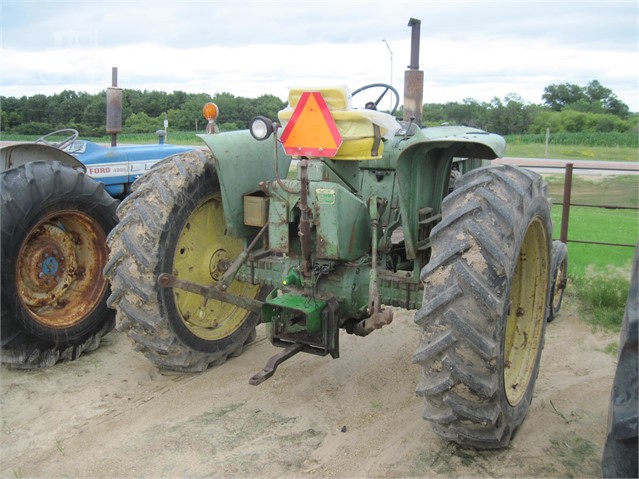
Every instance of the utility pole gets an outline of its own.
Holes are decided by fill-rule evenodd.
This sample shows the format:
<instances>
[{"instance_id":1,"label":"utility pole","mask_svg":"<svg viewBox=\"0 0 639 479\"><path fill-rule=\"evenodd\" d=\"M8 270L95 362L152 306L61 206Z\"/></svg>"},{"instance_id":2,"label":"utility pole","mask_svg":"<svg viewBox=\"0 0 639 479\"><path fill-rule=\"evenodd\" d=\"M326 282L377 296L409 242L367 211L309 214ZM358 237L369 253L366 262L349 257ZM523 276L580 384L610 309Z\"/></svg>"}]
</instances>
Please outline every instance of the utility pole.
<instances>
[{"instance_id":1,"label":"utility pole","mask_svg":"<svg viewBox=\"0 0 639 479\"><path fill-rule=\"evenodd\" d=\"M386 44L389 53L390 61L390 85L393 86L393 53L388 42L384 39L381 40ZM389 109L392 108L392 96L389 95L390 104Z\"/></svg>"}]
</instances>

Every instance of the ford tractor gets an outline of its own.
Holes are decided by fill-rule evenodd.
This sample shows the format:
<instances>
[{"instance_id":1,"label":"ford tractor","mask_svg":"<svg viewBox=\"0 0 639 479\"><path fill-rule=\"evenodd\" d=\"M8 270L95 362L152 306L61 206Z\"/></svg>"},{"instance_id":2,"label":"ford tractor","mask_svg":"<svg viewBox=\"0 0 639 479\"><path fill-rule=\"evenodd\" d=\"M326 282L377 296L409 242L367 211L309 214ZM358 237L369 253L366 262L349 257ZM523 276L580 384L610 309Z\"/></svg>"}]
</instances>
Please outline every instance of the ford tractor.
<instances>
[{"instance_id":1,"label":"ford tractor","mask_svg":"<svg viewBox=\"0 0 639 479\"><path fill-rule=\"evenodd\" d=\"M137 348L159 368L184 372L202 371L239 354L256 337L256 326L262 322L273 346L280 349L248 382L258 385L273 375L280 364L299 353L340 358L340 334L366 336L391 323L396 308L415 310L415 322L422 328L420 344L412 359L422 371L415 392L426 401L423 414L440 436L464 446L488 449L505 447L528 411L538 373L551 288L552 254L550 207L544 182L538 174L511 166L481 166L505 152L503 137L465 126L421 127L423 74L413 61L405 79L403 120L394 117L401 98L391 84L371 84L351 92L346 86L290 88L287 106L275 120L257 116L246 131L200 135L208 149L181 153L163 161L136 182L134 191L116 210L120 221L109 236L110 257L104 271L113 288L107 304L116 309L118 328L127 332Z\"/></svg>"},{"instance_id":2,"label":"ford tractor","mask_svg":"<svg viewBox=\"0 0 639 479\"><path fill-rule=\"evenodd\" d=\"M16 368L32 368L49 366L61 360L75 359L84 351L90 351L98 347L102 336L114 327L114 313L105 305L109 287L101 272L108 258L106 237L117 221L115 212L119 199L130 193L131 184L158 161L170 155L188 151L193 148L172 146L167 144L110 147L79 139L77 130L65 129L44 135L33 143L21 143L9 145L0 150L2 170L0 175L1 213L2 303L1 362Z\"/></svg>"}]
</instances>

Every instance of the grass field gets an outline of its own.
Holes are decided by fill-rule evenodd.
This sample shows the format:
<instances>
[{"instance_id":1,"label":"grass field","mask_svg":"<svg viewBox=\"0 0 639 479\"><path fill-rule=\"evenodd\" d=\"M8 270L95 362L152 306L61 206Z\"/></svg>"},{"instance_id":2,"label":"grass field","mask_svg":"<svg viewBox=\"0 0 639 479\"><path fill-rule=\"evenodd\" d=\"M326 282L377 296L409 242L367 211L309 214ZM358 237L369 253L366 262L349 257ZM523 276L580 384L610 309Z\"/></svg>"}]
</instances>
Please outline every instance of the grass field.
<instances>
[{"instance_id":1,"label":"grass field","mask_svg":"<svg viewBox=\"0 0 639 479\"><path fill-rule=\"evenodd\" d=\"M568 240L575 240L636 245L639 235L639 216L637 210L625 209L608 209L571 206L568 224ZM587 177L573 176L571 203L634 207L639 207L639 175ZM630 248L611 246L569 243L569 249L571 253L571 271L577 275L583 275L588 268L600 269L611 265L615 267L629 267L634 250ZM562 201L564 180L563 175L546 176L549 187L549 195L555 204L552 212L555 225L554 238L558 238L560 233L562 206L557 204Z\"/></svg>"},{"instance_id":2,"label":"grass field","mask_svg":"<svg viewBox=\"0 0 639 479\"><path fill-rule=\"evenodd\" d=\"M583 303L587 313L583 316L594 325L619 331L628 292L631 269L635 248L629 247L574 243L569 240L636 245L639 239L639 215L637 210L607 209L571 206L568 224L568 253L569 263L568 276L576 295ZM584 177L574 175L571 203L639 207L639 175L622 176ZM549 195L556 203L562 201L564 179L563 175L546 176L549 187ZM553 237L558 239L561 226L562 206L554 205L552 211L555 228Z\"/></svg>"},{"instance_id":3,"label":"grass field","mask_svg":"<svg viewBox=\"0 0 639 479\"><path fill-rule=\"evenodd\" d=\"M639 161L639 152L638 148L620 147L590 146L569 145L549 145L548 158L555 159L572 159L587 160L610 161ZM511 142L507 144L505 157L541 158L545 158L545 145L540 143L523 143L519 144Z\"/></svg>"}]
</instances>

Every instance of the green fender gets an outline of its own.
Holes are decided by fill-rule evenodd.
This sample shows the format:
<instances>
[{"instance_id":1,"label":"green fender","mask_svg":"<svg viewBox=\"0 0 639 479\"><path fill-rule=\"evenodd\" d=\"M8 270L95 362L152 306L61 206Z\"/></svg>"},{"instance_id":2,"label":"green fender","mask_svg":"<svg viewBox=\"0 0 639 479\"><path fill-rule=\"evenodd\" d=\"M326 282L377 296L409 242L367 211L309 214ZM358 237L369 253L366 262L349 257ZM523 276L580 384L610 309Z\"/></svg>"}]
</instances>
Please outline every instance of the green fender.
<instances>
[{"instance_id":1,"label":"green fender","mask_svg":"<svg viewBox=\"0 0 639 479\"><path fill-rule=\"evenodd\" d=\"M427 208L433 208L428 214L433 217L440 215L441 203L448 191L450 170L453 158L470 158L491 160L502 156L505 150L505 141L501 136L489 133L473 128L461 126L443 126L421 129L403 146L398 146L400 150L396 163L399 192L399 200L406 245L407 257L412 259L417 257L420 249L428 245L418 243L419 214Z\"/></svg>"},{"instance_id":2,"label":"green fender","mask_svg":"<svg viewBox=\"0 0 639 479\"><path fill-rule=\"evenodd\" d=\"M255 235L259 228L244 225L243 218L243 195L259 191L259 183L263 181L270 182L276 179L275 160L277 147L277 161L280 177L286 179L292 158L285 154L279 142L275 142L274 137L264 141L258 141L253 138L248 130L244 130L217 134L206 134L198 135L207 145L213 154L217 173L219 178L227 232L229 236L240 238L247 238Z\"/></svg>"}]
</instances>

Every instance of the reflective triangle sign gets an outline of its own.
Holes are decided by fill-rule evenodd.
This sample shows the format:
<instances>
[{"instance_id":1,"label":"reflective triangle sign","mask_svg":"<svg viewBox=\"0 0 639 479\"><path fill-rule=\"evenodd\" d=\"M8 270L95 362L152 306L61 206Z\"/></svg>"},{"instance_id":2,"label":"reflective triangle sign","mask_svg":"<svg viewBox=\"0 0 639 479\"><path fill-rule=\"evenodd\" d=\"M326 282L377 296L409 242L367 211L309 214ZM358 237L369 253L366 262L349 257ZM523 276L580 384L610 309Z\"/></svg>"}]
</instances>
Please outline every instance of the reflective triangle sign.
<instances>
[{"instance_id":1,"label":"reflective triangle sign","mask_svg":"<svg viewBox=\"0 0 639 479\"><path fill-rule=\"evenodd\" d=\"M342 138L332 117L327 105L320 92L304 92L301 97L290 119L282 133L281 139L285 152L291 156L322 157L334 157L342 143Z\"/></svg>"}]
</instances>

